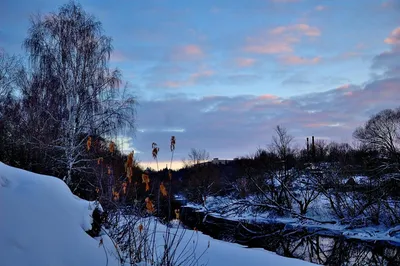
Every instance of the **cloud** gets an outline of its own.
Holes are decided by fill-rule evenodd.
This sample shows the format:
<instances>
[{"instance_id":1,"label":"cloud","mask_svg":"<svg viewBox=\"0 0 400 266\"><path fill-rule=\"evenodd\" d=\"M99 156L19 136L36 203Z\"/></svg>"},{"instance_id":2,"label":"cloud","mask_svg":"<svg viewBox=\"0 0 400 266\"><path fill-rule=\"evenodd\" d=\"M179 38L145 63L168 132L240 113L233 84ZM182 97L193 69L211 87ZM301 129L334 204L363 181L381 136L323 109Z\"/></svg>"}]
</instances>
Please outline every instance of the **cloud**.
<instances>
[{"instance_id":1,"label":"cloud","mask_svg":"<svg viewBox=\"0 0 400 266\"><path fill-rule=\"evenodd\" d=\"M111 53L110 60L112 62L122 62L127 60L128 58L120 51L115 51Z\"/></svg>"},{"instance_id":2,"label":"cloud","mask_svg":"<svg viewBox=\"0 0 400 266\"><path fill-rule=\"evenodd\" d=\"M303 58L294 54L295 50L295 45L301 42L305 38L315 38L321 36L321 31L316 27L304 24L295 24L276 27L260 34L259 35L246 38L246 44L244 47L244 51L249 53L260 54L280 55L280 62L293 65L300 64L314 64L320 61L320 57L308 58Z\"/></svg>"},{"instance_id":3,"label":"cloud","mask_svg":"<svg viewBox=\"0 0 400 266\"><path fill-rule=\"evenodd\" d=\"M389 36L384 41L385 43L390 44L396 45L400 45L400 27L399 27L395 29L394 29Z\"/></svg>"},{"instance_id":4,"label":"cloud","mask_svg":"<svg viewBox=\"0 0 400 266\"><path fill-rule=\"evenodd\" d=\"M385 42L391 45L390 50L381 53L373 58L372 69L377 70L384 70L384 77L400 77L400 26L392 31L389 37L385 39Z\"/></svg>"},{"instance_id":5,"label":"cloud","mask_svg":"<svg viewBox=\"0 0 400 266\"><path fill-rule=\"evenodd\" d=\"M258 75L252 74L236 74L232 75L228 75L225 80L227 84L234 85L245 85L262 79L262 77Z\"/></svg>"},{"instance_id":6,"label":"cloud","mask_svg":"<svg viewBox=\"0 0 400 266\"><path fill-rule=\"evenodd\" d=\"M203 58L204 54L204 52L200 46L192 44L181 46L174 48L171 56L172 60L190 60L199 59Z\"/></svg>"},{"instance_id":7,"label":"cloud","mask_svg":"<svg viewBox=\"0 0 400 266\"><path fill-rule=\"evenodd\" d=\"M199 46L195 45L189 45L181 47L183 54L192 56L196 56L203 55L203 51L202 50Z\"/></svg>"},{"instance_id":8,"label":"cloud","mask_svg":"<svg viewBox=\"0 0 400 266\"><path fill-rule=\"evenodd\" d=\"M190 148L203 148L210 152L211 157L228 158L245 155L253 152L258 147L265 147L270 142L274 127L279 124L288 128L289 132L299 139L301 144L304 137L313 135L338 141L351 141L351 135L355 128L365 122L369 116L383 109L398 107L400 99L398 91L400 83L400 78L387 78L371 82L362 87L346 83L324 92L316 93L311 93L289 98L282 98L272 94L254 95L241 95L233 97L223 96L212 96L197 98L190 98L183 95L171 98L165 98L155 101L147 101L141 102L138 112L140 119L140 127L146 130L136 133L135 147L144 152L139 155L142 161L152 161L149 145L153 141L160 144L160 161L168 161L169 156L168 143L171 135L175 135L177 139L177 145L175 157L179 159L186 157Z\"/></svg>"},{"instance_id":9,"label":"cloud","mask_svg":"<svg viewBox=\"0 0 400 266\"><path fill-rule=\"evenodd\" d=\"M301 57L294 55L288 55L281 57L281 61L285 64L290 65L303 65L316 64L320 62L321 61L321 57L317 57L309 58Z\"/></svg>"},{"instance_id":10,"label":"cloud","mask_svg":"<svg viewBox=\"0 0 400 266\"><path fill-rule=\"evenodd\" d=\"M249 67L254 65L256 61L255 59L251 58L237 58L236 61L236 65L240 67Z\"/></svg>"},{"instance_id":11,"label":"cloud","mask_svg":"<svg viewBox=\"0 0 400 266\"><path fill-rule=\"evenodd\" d=\"M259 54L276 54L292 52L293 50L292 46L290 41L286 42L282 41L282 42L269 43L259 44L252 44L248 45L243 49L247 52Z\"/></svg>"},{"instance_id":12,"label":"cloud","mask_svg":"<svg viewBox=\"0 0 400 266\"><path fill-rule=\"evenodd\" d=\"M281 84L285 86L288 85L295 85L299 86L312 84L310 83L312 82L308 79L306 74L302 73L296 73L283 80Z\"/></svg>"},{"instance_id":13,"label":"cloud","mask_svg":"<svg viewBox=\"0 0 400 266\"><path fill-rule=\"evenodd\" d=\"M318 11L322 11L326 9L326 6L320 5L319 5L315 7L315 10Z\"/></svg>"},{"instance_id":14,"label":"cloud","mask_svg":"<svg viewBox=\"0 0 400 266\"><path fill-rule=\"evenodd\" d=\"M345 84L343 85L342 85L335 89L343 90L346 90L350 88L352 86L349 84Z\"/></svg>"},{"instance_id":15,"label":"cloud","mask_svg":"<svg viewBox=\"0 0 400 266\"><path fill-rule=\"evenodd\" d=\"M300 33L301 35L310 36L320 36L321 34L320 30L316 27L309 26L308 24L293 24L295 25L283 26L277 27L271 30L271 33L275 35L281 35L285 33Z\"/></svg>"},{"instance_id":16,"label":"cloud","mask_svg":"<svg viewBox=\"0 0 400 266\"><path fill-rule=\"evenodd\" d=\"M400 10L400 3L396 0L388 0L390 1L386 1L382 2L381 6L386 9L396 9Z\"/></svg>"},{"instance_id":17,"label":"cloud","mask_svg":"<svg viewBox=\"0 0 400 266\"><path fill-rule=\"evenodd\" d=\"M263 94L265 95L258 96L257 99L266 100L275 100L279 98L275 95L269 94Z\"/></svg>"},{"instance_id":18,"label":"cloud","mask_svg":"<svg viewBox=\"0 0 400 266\"><path fill-rule=\"evenodd\" d=\"M199 69L199 70L190 74L183 79L179 80L168 80L157 83L159 87L170 88L180 88L182 87L195 85L206 79L211 77L215 74L213 70L207 69Z\"/></svg>"}]
</instances>

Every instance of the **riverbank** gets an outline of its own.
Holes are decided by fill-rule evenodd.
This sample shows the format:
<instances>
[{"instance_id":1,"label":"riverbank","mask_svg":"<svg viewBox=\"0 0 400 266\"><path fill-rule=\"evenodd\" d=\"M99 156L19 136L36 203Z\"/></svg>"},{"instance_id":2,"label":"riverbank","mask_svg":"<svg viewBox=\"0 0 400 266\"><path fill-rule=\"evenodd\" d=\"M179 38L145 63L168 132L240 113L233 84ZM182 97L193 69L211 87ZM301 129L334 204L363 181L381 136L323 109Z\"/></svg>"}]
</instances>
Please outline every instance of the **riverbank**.
<instances>
[{"instance_id":1,"label":"riverbank","mask_svg":"<svg viewBox=\"0 0 400 266\"><path fill-rule=\"evenodd\" d=\"M214 238L230 242L238 243L253 248L263 248L283 256L295 258L319 264L332 265L400 265L400 241L398 233L391 234L399 228L367 227L350 229L338 222L334 224L320 223L310 220L304 220L288 217L272 217L268 214L253 216L248 213L244 215L228 215L217 212L216 204L212 210L208 210L203 206L189 203L182 207L181 216L182 223L190 228L195 228Z\"/></svg>"},{"instance_id":2,"label":"riverbank","mask_svg":"<svg viewBox=\"0 0 400 266\"><path fill-rule=\"evenodd\" d=\"M205 206L192 203L186 203L183 207L188 207L212 217L249 224L261 225L266 224L279 224L283 225L289 230L306 230L310 233L317 233L326 236L334 236L367 241L387 241L397 246L400 246L400 225L390 227L382 225L370 226L372 225L362 226L363 225L354 226L349 224L343 223L337 219L329 212L329 208L326 206L327 202L322 200L311 205L309 213L304 217L279 217L268 212L260 213L255 213L250 210L245 211L240 214L232 211L226 211L226 207L235 204L233 200L221 197L210 197Z\"/></svg>"}]
</instances>

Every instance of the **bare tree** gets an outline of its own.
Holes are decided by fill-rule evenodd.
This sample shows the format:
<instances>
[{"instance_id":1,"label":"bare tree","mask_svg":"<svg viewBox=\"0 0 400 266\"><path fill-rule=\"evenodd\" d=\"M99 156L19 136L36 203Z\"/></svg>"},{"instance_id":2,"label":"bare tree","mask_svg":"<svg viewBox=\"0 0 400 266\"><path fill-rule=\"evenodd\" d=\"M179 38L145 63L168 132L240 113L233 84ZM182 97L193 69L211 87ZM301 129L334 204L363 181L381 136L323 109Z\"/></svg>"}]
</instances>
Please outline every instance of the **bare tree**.
<instances>
[{"instance_id":1,"label":"bare tree","mask_svg":"<svg viewBox=\"0 0 400 266\"><path fill-rule=\"evenodd\" d=\"M21 167L21 162L24 157L20 155L21 149L25 146L20 140L20 134L16 133L20 130L20 105L17 96L19 75L22 69L21 59L17 57L9 55L0 48L0 161L17 166Z\"/></svg>"},{"instance_id":2,"label":"bare tree","mask_svg":"<svg viewBox=\"0 0 400 266\"><path fill-rule=\"evenodd\" d=\"M0 49L0 102L4 100L8 96L16 90L17 79L18 73L22 68L20 60L15 56L10 56Z\"/></svg>"},{"instance_id":3,"label":"bare tree","mask_svg":"<svg viewBox=\"0 0 400 266\"><path fill-rule=\"evenodd\" d=\"M188 154L188 158L187 160L183 160L183 164L187 167L188 167L205 162L208 160L209 160L210 155L209 154L205 149L198 149L192 148Z\"/></svg>"},{"instance_id":4,"label":"bare tree","mask_svg":"<svg viewBox=\"0 0 400 266\"><path fill-rule=\"evenodd\" d=\"M321 139L317 139L315 142L315 148L316 158L320 159L318 160L320 161L324 161L326 158L328 150L327 143L325 140Z\"/></svg>"},{"instance_id":5,"label":"bare tree","mask_svg":"<svg viewBox=\"0 0 400 266\"><path fill-rule=\"evenodd\" d=\"M384 157L380 159L382 163L381 167L386 168L389 166L397 165L396 169L399 170L400 158L400 108L396 110L388 109L384 110L373 116L367 121L365 125L356 129L353 136L363 144L370 150L379 150Z\"/></svg>"},{"instance_id":6,"label":"bare tree","mask_svg":"<svg viewBox=\"0 0 400 266\"><path fill-rule=\"evenodd\" d=\"M37 145L58 151L52 155L53 162L65 169L65 182L71 186L74 172L84 170L84 164L87 160L84 155L85 150L90 150L90 145L85 145L91 136L106 136L116 132L122 127L133 127L134 103L134 98L118 90L121 79L120 71L109 69L109 60L112 49L111 39L103 34L101 23L88 14L77 3L71 2L60 8L58 13L52 13L46 16L38 16L32 20L28 38L24 41L24 45L29 54L32 71L29 76L29 82L23 92L26 104L27 124L40 120L41 130L51 130L50 139L43 139L33 138Z\"/></svg>"},{"instance_id":7,"label":"bare tree","mask_svg":"<svg viewBox=\"0 0 400 266\"><path fill-rule=\"evenodd\" d=\"M294 138L294 137L289 134L286 128L283 127L279 125L275 127L275 131L276 135L272 137L272 143L271 148L282 160L286 159L289 153L291 153L291 145Z\"/></svg>"}]
</instances>

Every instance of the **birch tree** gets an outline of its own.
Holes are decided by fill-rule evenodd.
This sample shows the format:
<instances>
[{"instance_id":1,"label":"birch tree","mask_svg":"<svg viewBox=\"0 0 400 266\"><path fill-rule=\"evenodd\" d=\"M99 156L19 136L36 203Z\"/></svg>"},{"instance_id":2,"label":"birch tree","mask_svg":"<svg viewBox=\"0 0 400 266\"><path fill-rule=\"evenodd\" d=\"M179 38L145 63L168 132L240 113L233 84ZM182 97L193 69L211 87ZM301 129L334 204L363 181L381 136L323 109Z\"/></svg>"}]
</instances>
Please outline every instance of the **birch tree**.
<instances>
[{"instance_id":1,"label":"birch tree","mask_svg":"<svg viewBox=\"0 0 400 266\"><path fill-rule=\"evenodd\" d=\"M120 90L121 80L121 73L116 69L111 69L109 65L110 55L112 51L111 38L104 35L101 23L84 11L80 5L71 2L59 8L59 12L33 18L24 45L29 55L31 70L29 74L30 83L23 92L27 108L27 120L40 120L41 127L51 136L46 139L33 138L38 144L56 152L52 153L53 161L64 170L64 179L69 186L73 183L74 172L85 171L87 159L85 153L90 151L90 146L85 145L92 136L107 136L116 132L123 127L134 127L134 98L126 94L126 90ZM29 117L31 113L37 113L36 117Z\"/></svg>"}]
</instances>

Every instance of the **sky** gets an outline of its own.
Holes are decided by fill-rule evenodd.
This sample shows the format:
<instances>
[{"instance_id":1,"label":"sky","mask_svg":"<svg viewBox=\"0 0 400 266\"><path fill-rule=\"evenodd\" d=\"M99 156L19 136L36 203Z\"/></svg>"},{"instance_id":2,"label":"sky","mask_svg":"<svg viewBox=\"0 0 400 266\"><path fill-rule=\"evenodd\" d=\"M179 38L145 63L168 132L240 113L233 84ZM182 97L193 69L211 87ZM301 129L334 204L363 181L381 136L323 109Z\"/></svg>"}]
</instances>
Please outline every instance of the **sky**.
<instances>
[{"instance_id":1,"label":"sky","mask_svg":"<svg viewBox=\"0 0 400 266\"><path fill-rule=\"evenodd\" d=\"M137 97L136 131L123 133L118 140L124 150L135 150L135 157L145 166L157 167L151 155L151 145L154 141L160 148L158 159L160 168L169 167L178 168L191 149L206 149L212 158L229 159L254 153L258 147L267 148L277 124L284 126L300 146L304 145L305 138L313 135L317 139L353 143L352 134L355 128L363 124L373 114L387 108L400 107L400 0L206 0L197 1L171 0L145 0L95 1L81 0L82 7L102 23L106 35L112 37L114 50L110 60L110 66L121 70L129 91ZM68 1L52 0L3 0L0 5L0 48L11 54L24 54L21 44L26 37L31 14L55 12ZM171 166L170 137L176 136L176 148Z\"/></svg>"}]
</instances>

